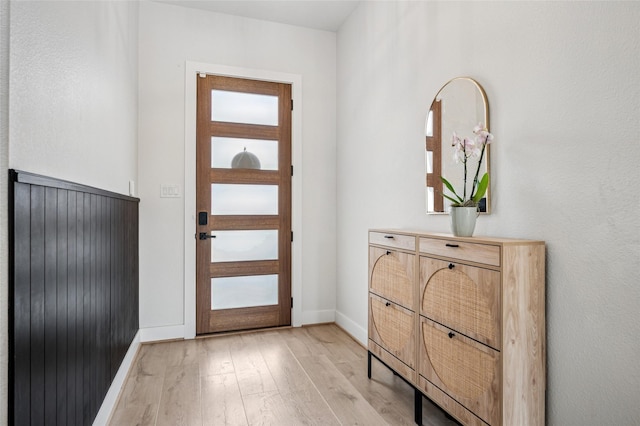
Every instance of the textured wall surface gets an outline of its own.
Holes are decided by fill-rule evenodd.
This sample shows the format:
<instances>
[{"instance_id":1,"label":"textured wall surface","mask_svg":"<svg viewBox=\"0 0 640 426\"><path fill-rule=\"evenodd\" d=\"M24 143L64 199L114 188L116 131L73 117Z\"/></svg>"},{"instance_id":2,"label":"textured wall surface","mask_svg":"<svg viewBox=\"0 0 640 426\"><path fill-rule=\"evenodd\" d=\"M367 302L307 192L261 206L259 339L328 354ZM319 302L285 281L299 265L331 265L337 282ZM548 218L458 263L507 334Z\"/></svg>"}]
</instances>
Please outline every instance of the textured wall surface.
<instances>
[{"instance_id":1,"label":"textured wall surface","mask_svg":"<svg viewBox=\"0 0 640 426\"><path fill-rule=\"evenodd\" d=\"M133 2L14 1L11 6L10 85L10 167L127 194L130 180L137 181L137 36L138 4Z\"/></svg>"},{"instance_id":2,"label":"textured wall surface","mask_svg":"<svg viewBox=\"0 0 640 426\"><path fill-rule=\"evenodd\" d=\"M449 233L448 216L425 215L424 174L424 120L434 95L445 82L456 76L476 77L488 94L493 134L492 157L493 214L479 218L476 234L539 239L547 242L547 301L548 367L547 415L549 425L637 424L640 417L637 392L640 387L640 338L640 226L636 213L640 205L635 189L640 178L640 79L640 2L364 2L338 31L337 234L337 319L348 318L354 335L367 336L367 229L374 227L402 227Z\"/></svg>"},{"instance_id":3,"label":"textured wall surface","mask_svg":"<svg viewBox=\"0 0 640 426\"><path fill-rule=\"evenodd\" d=\"M293 183L302 182L302 239L295 239L294 244L302 244L302 294L302 315L329 311L332 319L335 306L335 91L335 33L308 29L150 2L141 3L140 16L140 132L139 155L140 160L141 234L141 329L184 324L184 267L191 268L193 264L185 265L184 198L160 198L160 184L177 184L185 192L185 107L185 61L286 73L300 75L302 79L302 105L294 107L294 114L302 114L302 164L293 164L297 172Z\"/></svg>"}]
</instances>

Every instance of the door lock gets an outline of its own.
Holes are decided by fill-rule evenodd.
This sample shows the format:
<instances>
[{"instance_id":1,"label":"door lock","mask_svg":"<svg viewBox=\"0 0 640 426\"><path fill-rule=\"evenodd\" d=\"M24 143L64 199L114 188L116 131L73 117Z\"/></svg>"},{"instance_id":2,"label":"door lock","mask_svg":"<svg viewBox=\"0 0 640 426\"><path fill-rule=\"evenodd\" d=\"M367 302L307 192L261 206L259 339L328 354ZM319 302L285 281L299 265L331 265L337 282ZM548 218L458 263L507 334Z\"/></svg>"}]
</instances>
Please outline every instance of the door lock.
<instances>
[{"instance_id":1,"label":"door lock","mask_svg":"<svg viewBox=\"0 0 640 426\"><path fill-rule=\"evenodd\" d=\"M198 213L198 225L203 226L207 225L208 223L208 216L209 216L207 211L203 211Z\"/></svg>"}]
</instances>

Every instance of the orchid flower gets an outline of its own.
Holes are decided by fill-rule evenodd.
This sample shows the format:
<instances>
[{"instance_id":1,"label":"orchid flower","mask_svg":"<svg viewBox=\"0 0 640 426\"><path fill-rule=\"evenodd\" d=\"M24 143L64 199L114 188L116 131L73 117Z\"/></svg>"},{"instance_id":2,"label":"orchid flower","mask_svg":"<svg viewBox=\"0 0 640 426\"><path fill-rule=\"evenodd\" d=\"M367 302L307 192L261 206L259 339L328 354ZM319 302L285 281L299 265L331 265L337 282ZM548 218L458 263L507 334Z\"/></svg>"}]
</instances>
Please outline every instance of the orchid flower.
<instances>
[{"instance_id":1,"label":"orchid flower","mask_svg":"<svg viewBox=\"0 0 640 426\"><path fill-rule=\"evenodd\" d=\"M473 139L467 138L462 139L453 131L452 140L452 145L454 148L453 158L457 165L460 162L465 163L470 158L474 158L480 156L481 150L477 146L477 141Z\"/></svg>"},{"instance_id":2,"label":"orchid flower","mask_svg":"<svg viewBox=\"0 0 640 426\"><path fill-rule=\"evenodd\" d=\"M443 196L453 202L453 206L476 206L485 194L488 188L489 182L489 176L486 172L479 181L478 179L479 173L486 148L493 140L493 136L485 127L481 122L473 128L474 138L460 138L456 132L453 132L451 141L454 148L453 158L457 164L462 162L464 166L464 179L463 196L461 197L456 193L451 183L441 176L442 181L455 198L449 196L443 193ZM470 197L467 199L466 191L467 181L467 162L469 158L479 158L477 169L474 178Z\"/></svg>"},{"instance_id":3,"label":"orchid flower","mask_svg":"<svg viewBox=\"0 0 640 426\"><path fill-rule=\"evenodd\" d=\"M475 126L473 131L476 136L475 139L476 143L480 145L485 145L490 143L493 139L493 135L486 130L483 125L479 123L479 124Z\"/></svg>"}]
</instances>

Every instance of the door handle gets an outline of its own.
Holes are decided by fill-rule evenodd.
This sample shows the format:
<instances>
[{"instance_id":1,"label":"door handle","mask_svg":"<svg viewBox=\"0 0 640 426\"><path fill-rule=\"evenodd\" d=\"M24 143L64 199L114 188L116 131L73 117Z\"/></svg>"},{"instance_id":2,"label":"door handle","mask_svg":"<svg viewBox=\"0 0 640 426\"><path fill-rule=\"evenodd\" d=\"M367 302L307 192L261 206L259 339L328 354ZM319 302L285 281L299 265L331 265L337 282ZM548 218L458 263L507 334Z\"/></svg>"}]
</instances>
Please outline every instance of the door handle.
<instances>
[{"instance_id":1,"label":"door handle","mask_svg":"<svg viewBox=\"0 0 640 426\"><path fill-rule=\"evenodd\" d=\"M212 239L217 237L215 235L211 235L205 232L200 232L198 236L198 239L201 240L206 240L211 238Z\"/></svg>"}]
</instances>

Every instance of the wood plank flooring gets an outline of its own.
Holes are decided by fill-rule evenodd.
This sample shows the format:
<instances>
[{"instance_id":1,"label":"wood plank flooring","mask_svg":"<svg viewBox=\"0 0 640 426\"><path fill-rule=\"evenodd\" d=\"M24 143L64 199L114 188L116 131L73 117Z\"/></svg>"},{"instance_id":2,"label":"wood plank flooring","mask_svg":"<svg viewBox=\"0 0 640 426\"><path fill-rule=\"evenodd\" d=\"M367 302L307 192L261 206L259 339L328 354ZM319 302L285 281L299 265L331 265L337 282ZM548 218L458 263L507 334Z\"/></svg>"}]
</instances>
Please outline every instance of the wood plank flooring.
<instances>
[{"instance_id":1,"label":"wood plank flooring","mask_svg":"<svg viewBox=\"0 0 640 426\"><path fill-rule=\"evenodd\" d=\"M335 324L296 328L290 328L142 345L135 360L110 421L113 426L146 425L308 425L413 425L413 389L374 358L372 362L372 379L367 379L367 351ZM436 426L458 424L447 419L441 410L423 398L423 425Z\"/></svg>"}]
</instances>

